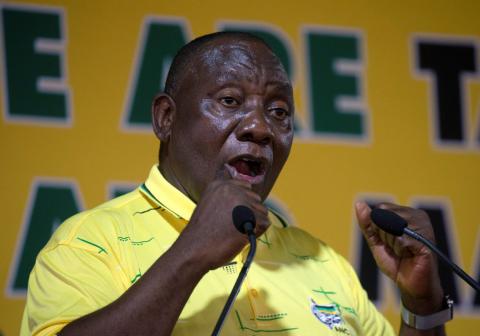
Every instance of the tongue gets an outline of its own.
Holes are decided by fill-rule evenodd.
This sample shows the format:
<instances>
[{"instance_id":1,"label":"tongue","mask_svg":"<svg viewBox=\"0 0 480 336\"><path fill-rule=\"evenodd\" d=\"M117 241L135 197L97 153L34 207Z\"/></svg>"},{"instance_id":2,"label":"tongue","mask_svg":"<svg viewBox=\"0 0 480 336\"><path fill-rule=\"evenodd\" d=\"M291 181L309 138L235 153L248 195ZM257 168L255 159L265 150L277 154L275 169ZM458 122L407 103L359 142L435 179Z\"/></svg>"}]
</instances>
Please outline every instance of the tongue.
<instances>
[{"instance_id":1,"label":"tongue","mask_svg":"<svg viewBox=\"0 0 480 336\"><path fill-rule=\"evenodd\" d=\"M252 176L253 175L248 164L245 161L241 160L237 160L233 165L235 168L240 174Z\"/></svg>"}]
</instances>

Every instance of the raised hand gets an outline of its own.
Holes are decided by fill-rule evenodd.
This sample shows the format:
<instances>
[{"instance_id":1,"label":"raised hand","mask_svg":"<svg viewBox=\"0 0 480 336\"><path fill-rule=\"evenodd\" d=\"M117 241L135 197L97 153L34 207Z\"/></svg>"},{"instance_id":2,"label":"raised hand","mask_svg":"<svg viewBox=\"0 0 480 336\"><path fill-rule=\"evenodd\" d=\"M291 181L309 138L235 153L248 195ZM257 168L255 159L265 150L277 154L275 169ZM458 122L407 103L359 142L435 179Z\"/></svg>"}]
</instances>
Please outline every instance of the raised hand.
<instances>
[{"instance_id":1,"label":"raised hand","mask_svg":"<svg viewBox=\"0 0 480 336\"><path fill-rule=\"evenodd\" d=\"M232 209L238 205L244 205L252 209L256 219L255 235L259 236L270 226L267 209L263 204L259 195L252 190L250 184L244 181L230 179L226 180L217 179L208 186L197 206L189 223L180 236L175 244L179 244L199 258L201 263L209 270L222 266L234 258L248 243L247 236L237 231L232 221Z\"/></svg>"},{"instance_id":2,"label":"raised hand","mask_svg":"<svg viewBox=\"0 0 480 336\"><path fill-rule=\"evenodd\" d=\"M405 307L415 313L426 315L439 310L443 299L443 292L440 283L436 256L425 246L419 242L406 236L397 237L380 230L370 219L371 208L363 201L356 204L356 213L359 225L378 266L382 272L394 281L401 291L402 301ZM408 227L434 242L435 240L432 226L427 214L420 210L388 203L382 203L378 207L392 211L404 218L408 223Z\"/></svg>"}]
</instances>

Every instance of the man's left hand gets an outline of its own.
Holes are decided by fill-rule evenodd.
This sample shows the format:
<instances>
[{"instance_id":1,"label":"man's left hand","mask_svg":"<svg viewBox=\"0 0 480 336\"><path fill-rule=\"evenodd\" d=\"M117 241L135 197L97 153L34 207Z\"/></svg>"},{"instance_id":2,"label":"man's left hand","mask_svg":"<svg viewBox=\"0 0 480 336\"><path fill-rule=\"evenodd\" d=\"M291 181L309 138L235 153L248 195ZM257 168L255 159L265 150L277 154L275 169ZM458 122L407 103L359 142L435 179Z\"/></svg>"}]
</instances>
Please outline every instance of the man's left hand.
<instances>
[{"instance_id":1,"label":"man's left hand","mask_svg":"<svg viewBox=\"0 0 480 336\"><path fill-rule=\"evenodd\" d=\"M419 242L405 235L398 237L387 233L377 227L371 220L370 215L371 209L365 202L358 202L356 206L356 213L359 225L377 264L381 271L394 281L400 290L403 304L411 312L422 315L428 315L440 310L443 299L443 292L440 281L436 256L425 246ZM394 212L406 220L410 229L417 232L431 241L435 241L433 229L428 216L424 211L388 203L382 203L378 207Z\"/></svg>"}]
</instances>

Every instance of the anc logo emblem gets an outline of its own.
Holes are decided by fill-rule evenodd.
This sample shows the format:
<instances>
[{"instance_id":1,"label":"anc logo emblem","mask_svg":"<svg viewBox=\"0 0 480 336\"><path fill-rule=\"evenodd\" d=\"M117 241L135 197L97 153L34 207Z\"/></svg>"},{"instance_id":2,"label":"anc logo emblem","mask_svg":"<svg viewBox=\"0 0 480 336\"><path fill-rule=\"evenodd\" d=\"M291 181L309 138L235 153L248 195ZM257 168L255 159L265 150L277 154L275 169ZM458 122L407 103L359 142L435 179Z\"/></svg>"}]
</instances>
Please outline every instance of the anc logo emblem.
<instances>
[{"instance_id":1,"label":"anc logo emblem","mask_svg":"<svg viewBox=\"0 0 480 336\"><path fill-rule=\"evenodd\" d=\"M330 329L332 329L336 326L342 325L342 320L341 315L336 305L331 304L329 305L319 305L310 297L310 305L311 311L316 318Z\"/></svg>"}]
</instances>

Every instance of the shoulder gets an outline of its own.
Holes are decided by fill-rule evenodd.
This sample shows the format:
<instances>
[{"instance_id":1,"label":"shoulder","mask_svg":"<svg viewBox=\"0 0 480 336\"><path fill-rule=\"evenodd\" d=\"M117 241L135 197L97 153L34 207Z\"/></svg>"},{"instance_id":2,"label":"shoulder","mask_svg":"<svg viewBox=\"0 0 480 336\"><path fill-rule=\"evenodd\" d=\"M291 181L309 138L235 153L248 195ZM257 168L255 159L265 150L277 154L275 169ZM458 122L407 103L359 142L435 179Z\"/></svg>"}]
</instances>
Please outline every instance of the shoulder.
<instances>
[{"instance_id":1,"label":"shoulder","mask_svg":"<svg viewBox=\"0 0 480 336\"><path fill-rule=\"evenodd\" d=\"M43 250L45 252L53 249L60 245L69 245L73 247L86 247L88 244L92 249L96 246L85 242L103 241L112 239L116 239L121 232L128 230L133 225L135 213L142 211L150 206L148 202L137 189L122 196L118 197L92 209L81 212L69 218L58 227Z\"/></svg>"},{"instance_id":2,"label":"shoulder","mask_svg":"<svg viewBox=\"0 0 480 336\"><path fill-rule=\"evenodd\" d=\"M21 333L46 334L54 334L73 319L87 314L113 301L128 289L139 269L135 263L130 250L122 247L121 238L131 225L133 215L132 210L136 208L143 208L145 204L137 190L103 204L93 209L76 214L60 225L44 248L39 253L29 278L26 308ZM53 303L47 307L44 302Z\"/></svg>"}]
</instances>

